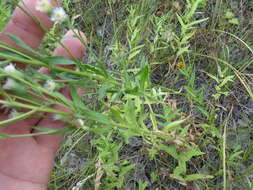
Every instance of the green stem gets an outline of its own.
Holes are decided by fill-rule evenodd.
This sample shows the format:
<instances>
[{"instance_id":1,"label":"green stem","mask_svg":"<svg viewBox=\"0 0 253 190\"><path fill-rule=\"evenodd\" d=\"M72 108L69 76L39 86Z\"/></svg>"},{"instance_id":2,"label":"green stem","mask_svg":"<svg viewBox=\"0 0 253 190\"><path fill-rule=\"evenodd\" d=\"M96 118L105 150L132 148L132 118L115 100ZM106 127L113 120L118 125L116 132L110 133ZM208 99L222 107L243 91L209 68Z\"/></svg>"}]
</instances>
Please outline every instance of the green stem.
<instances>
[{"instance_id":1,"label":"green stem","mask_svg":"<svg viewBox=\"0 0 253 190\"><path fill-rule=\"evenodd\" d=\"M223 162L223 190L227 190L227 183L226 168L226 126L225 124L223 135L223 144L222 148Z\"/></svg>"},{"instance_id":2,"label":"green stem","mask_svg":"<svg viewBox=\"0 0 253 190\"><path fill-rule=\"evenodd\" d=\"M17 117L6 120L0 122L0 127L6 126L8 124L15 122L19 120L21 120L25 119L29 117L37 111L38 110L32 110L28 112L17 116Z\"/></svg>"},{"instance_id":3,"label":"green stem","mask_svg":"<svg viewBox=\"0 0 253 190\"><path fill-rule=\"evenodd\" d=\"M8 105L13 106L19 107L27 109L36 110L49 113L61 114L62 115L71 115L72 113L60 111L55 109L47 108L33 106L25 104L24 104L17 102L10 102L2 100L0 100L0 104Z\"/></svg>"},{"instance_id":4,"label":"green stem","mask_svg":"<svg viewBox=\"0 0 253 190\"><path fill-rule=\"evenodd\" d=\"M39 67L44 67L59 71L63 72L80 76L89 77L94 79L111 83L116 85L120 85L120 83L114 80L110 80L103 77L99 76L95 74L86 73L65 68L52 65L49 65L37 60L29 60L17 57L13 57L13 56L2 53L0 53L0 57L13 61L17 62L24 63L32 65L41 66Z\"/></svg>"}]
</instances>

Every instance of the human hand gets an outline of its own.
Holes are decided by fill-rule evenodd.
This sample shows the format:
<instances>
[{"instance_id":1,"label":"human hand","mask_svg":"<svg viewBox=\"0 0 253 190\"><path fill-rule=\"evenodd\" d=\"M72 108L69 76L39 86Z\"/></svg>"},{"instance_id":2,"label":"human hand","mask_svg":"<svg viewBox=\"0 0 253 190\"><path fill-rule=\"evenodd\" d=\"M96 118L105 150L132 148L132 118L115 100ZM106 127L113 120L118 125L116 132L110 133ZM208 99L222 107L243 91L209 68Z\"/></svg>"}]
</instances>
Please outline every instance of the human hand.
<instances>
[{"instance_id":1,"label":"human hand","mask_svg":"<svg viewBox=\"0 0 253 190\"><path fill-rule=\"evenodd\" d=\"M2 151L0 154L0 189L13 190L19 189L26 190L37 190L46 189L50 173L52 169L56 151L62 138L62 135L42 135L44 136L39 136L19 138L0 140L0 150ZM9 40L6 34L11 33L19 37L31 47L35 49L38 47L44 35L43 29L39 26L19 8L16 8L10 21L2 33L0 33L0 40L13 46L16 46L13 42ZM3 128L0 128L0 134L23 134L36 133L37 131L32 130L32 126L38 126L47 128L56 129L64 127L65 123L51 119L49 116L44 118L29 118L15 123ZM65 47L68 47L72 55L77 59L81 59L85 52L85 48L78 38L74 36L74 31L69 31L62 41ZM28 9L38 18L45 28L49 29L52 24L49 18L42 13L35 10L35 6L36 0L23 0L24 5ZM65 56L72 58L63 47L59 46L54 51L54 56ZM8 117L0 108L0 121L6 120ZM67 96L67 89L63 89L62 93ZM86 41L85 35L81 34L84 41ZM17 63L18 66L22 65L21 63Z\"/></svg>"}]
</instances>

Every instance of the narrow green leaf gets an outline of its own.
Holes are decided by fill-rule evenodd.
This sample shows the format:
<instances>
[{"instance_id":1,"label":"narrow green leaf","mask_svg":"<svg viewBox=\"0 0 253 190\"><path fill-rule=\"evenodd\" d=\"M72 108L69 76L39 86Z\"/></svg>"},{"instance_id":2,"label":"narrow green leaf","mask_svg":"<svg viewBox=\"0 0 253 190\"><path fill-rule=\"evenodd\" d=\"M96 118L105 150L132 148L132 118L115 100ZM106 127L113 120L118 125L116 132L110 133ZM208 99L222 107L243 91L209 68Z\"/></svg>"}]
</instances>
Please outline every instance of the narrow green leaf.
<instances>
[{"instance_id":1,"label":"narrow green leaf","mask_svg":"<svg viewBox=\"0 0 253 190\"><path fill-rule=\"evenodd\" d=\"M75 128L69 127L67 127L56 130L48 129L41 127L33 127L34 129L43 131L44 132L33 133L18 135L12 135L0 134L0 139L14 138L29 137L43 135L54 135L61 134L74 129Z\"/></svg>"},{"instance_id":2,"label":"narrow green leaf","mask_svg":"<svg viewBox=\"0 0 253 190\"><path fill-rule=\"evenodd\" d=\"M76 62L73 61L63 56L53 56L51 57L47 57L42 59L42 61L50 65L76 65Z\"/></svg>"},{"instance_id":3,"label":"narrow green leaf","mask_svg":"<svg viewBox=\"0 0 253 190\"><path fill-rule=\"evenodd\" d=\"M219 79L215 76L209 73L205 72L207 75L218 83L219 83Z\"/></svg>"},{"instance_id":4,"label":"narrow green leaf","mask_svg":"<svg viewBox=\"0 0 253 190\"><path fill-rule=\"evenodd\" d=\"M189 161L192 157L197 156L199 156L205 154L197 149L191 149L191 150L183 152L180 153L178 157L178 160L181 160L185 162Z\"/></svg>"},{"instance_id":5,"label":"narrow green leaf","mask_svg":"<svg viewBox=\"0 0 253 190\"><path fill-rule=\"evenodd\" d=\"M238 18L233 18L228 21L230 24L239 25L240 23Z\"/></svg>"},{"instance_id":6,"label":"narrow green leaf","mask_svg":"<svg viewBox=\"0 0 253 190\"><path fill-rule=\"evenodd\" d=\"M181 17L181 15L180 17L177 13L176 15L181 26L184 27L185 25L183 19Z\"/></svg>"},{"instance_id":7,"label":"narrow green leaf","mask_svg":"<svg viewBox=\"0 0 253 190\"><path fill-rule=\"evenodd\" d=\"M19 54L8 50L0 50L0 52L6 55L18 58L23 58L25 57Z\"/></svg>"},{"instance_id":8,"label":"narrow green leaf","mask_svg":"<svg viewBox=\"0 0 253 190\"><path fill-rule=\"evenodd\" d=\"M190 125L186 125L188 126L184 126L183 130L180 132L179 137L185 137L189 129Z\"/></svg>"},{"instance_id":9,"label":"narrow green leaf","mask_svg":"<svg viewBox=\"0 0 253 190\"><path fill-rule=\"evenodd\" d=\"M188 45L188 46L180 48L178 52L177 51L177 56L180 56L186 52L189 52L189 49L190 45Z\"/></svg>"},{"instance_id":10,"label":"narrow green leaf","mask_svg":"<svg viewBox=\"0 0 253 190\"><path fill-rule=\"evenodd\" d=\"M5 126L8 124L21 120L25 119L32 115L33 114L38 110L35 109L33 110L32 110L23 114L19 114L19 115L13 118L6 120L0 122L0 127Z\"/></svg>"},{"instance_id":11,"label":"narrow green leaf","mask_svg":"<svg viewBox=\"0 0 253 190\"><path fill-rule=\"evenodd\" d=\"M189 27L189 28L193 26L194 25L207 21L209 18L203 18L205 19L200 19L192 22L188 24L187 23L187 27Z\"/></svg>"},{"instance_id":12,"label":"narrow green leaf","mask_svg":"<svg viewBox=\"0 0 253 190\"><path fill-rule=\"evenodd\" d=\"M228 76L224 78L219 86L219 87L223 87L225 85L229 82L233 82L234 76Z\"/></svg>"},{"instance_id":13,"label":"narrow green leaf","mask_svg":"<svg viewBox=\"0 0 253 190\"><path fill-rule=\"evenodd\" d=\"M113 107L109 110L111 110L112 115L114 119L120 122L123 122L124 124L124 118L123 120L122 113L118 110L120 109L116 108Z\"/></svg>"},{"instance_id":14,"label":"narrow green leaf","mask_svg":"<svg viewBox=\"0 0 253 190\"><path fill-rule=\"evenodd\" d=\"M81 69L86 71L89 72L93 72L101 76L107 77L108 78L112 78L107 74L106 70L103 70L98 67L91 65L85 64L84 64L80 65L80 67Z\"/></svg>"},{"instance_id":15,"label":"narrow green leaf","mask_svg":"<svg viewBox=\"0 0 253 190\"><path fill-rule=\"evenodd\" d=\"M101 86L103 87L99 88L98 93L98 100L101 100L99 101L103 100L104 96L105 97L107 91L110 87L110 85L104 85L106 86Z\"/></svg>"},{"instance_id":16,"label":"narrow green leaf","mask_svg":"<svg viewBox=\"0 0 253 190\"><path fill-rule=\"evenodd\" d=\"M135 125L137 125L136 116L135 107L132 100L130 98L125 105L125 116L128 123Z\"/></svg>"},{"instance_id":17,"label":"narrow green leaf","mask_svg":"<svg viewBox=\"0 0 253 190\"><path fill-rule=\"evenodd\" d=\"M185 16L184 17L186 21L189 21L194 15L196 11L200 4L201 3L205 1L203 0L195 0L191 6L190 5L190 10L188 11L187 12Z\"/></svg>"},{"instance_id":18,"label":"narrow green leaf","mask_svg":"<svg viewBox=\"0 0 253 190\"><path fill-rule=\"evenodd\" d=\"M76 108L83 109L81 108L86 108L86 107L78 94L78 92L76 88L77 87L72 86L70 87L69 88L71 96L71 97Z\"/></svg>"},{"instance_id":19,"label":"narrow green leaf","mask_svg":"<svg viewBox=\"0 0 253 190\"><path fill-rule=\"evenodd\" d=\"M103 114L98 112L93 111L87 108L85 108L83 113L85 118L85 119L90 120L91 120L105 124L109 124L111 123L109 118Z\"/></svg>"},{"instance_id":20,"label":"narrow green leaf","mask_svg":"<svg viewBox=\"0 0 253 190\"><path fill-rule=\"evenodd\" d=\"M141 51L141 49L137 49L139 50L131 51L128 58L130 60L137 56Z\"/></svg>"},{"instance_id":21,"label":"narrow green leaf","mask_svg":"<svg viewBox=\"0 0 253 190\"><path fill-rule=\"evenodd\" d=\"M163 144L160 144L159 147L162 151L163 150L170 155L175 159L179 159L179 156L176 149L176 145L174 144L168 146Z\"/></svg>"},{"instance_id":22,"label":"narrow green leaf","mask_svg":"<svg viewBox=\"0 0 253 190\"><path fill-rule=\"evenodd\" d=\"M149 83L149 70L148 66L145 66L141 71L141 75L140 86L141 90L145 90L145 88L146 86L144 85Z\"/></svg>"},{"instance_id":23,"label":"narrow green leaf","mask_svg":"<svg viewBox=\"0 0 253 190\"><path fill-rule=\"evenodd\" d=\"M164 131L168 132L171 131L175 130L175 128L178 128L181 123L182 125L183 121L184 123L186 119L184 119L175 121L169 123L164 126Z\"/></svg>"},{"instance_id":24,"label":"narrow green leaf","mask_svg":"<svg viewBox=\"0 0 253 190\"><path fill-rule=\"evenodd\" d=\"M56 91L55 92L51 92L50 94L56 97L65 104L69 106L70 107L72 107L72 102L68 99L62 94Z\"/></svg>"},{"instance_id":25,"label":"narrow green leaf","mask_svg":"<svg viewBox=\"0 0 253 190\"><path fill-rule=\"evenodd\" d=\"M63 133L69 130L71 127L65 127L60 129L56 129L58 130L42 127L35 126L33 127L32 128L38 131L44 132L46 134L53 134L51 135L55 134L54 135Z\"/></svg>"},{"instance_id":26,"label":"narrow green leaf","mask_svg":"<svg viewBox=\"0 0 253 190\"><path fill-rule=\"evenodd\" d=\"M13 41L16 45L25 49L37 55L39 55L39 53L35 51L22 40L22 39L15 35L10 33L7 34L7 35L11 41Z\"/></svg>"}]
</instances>

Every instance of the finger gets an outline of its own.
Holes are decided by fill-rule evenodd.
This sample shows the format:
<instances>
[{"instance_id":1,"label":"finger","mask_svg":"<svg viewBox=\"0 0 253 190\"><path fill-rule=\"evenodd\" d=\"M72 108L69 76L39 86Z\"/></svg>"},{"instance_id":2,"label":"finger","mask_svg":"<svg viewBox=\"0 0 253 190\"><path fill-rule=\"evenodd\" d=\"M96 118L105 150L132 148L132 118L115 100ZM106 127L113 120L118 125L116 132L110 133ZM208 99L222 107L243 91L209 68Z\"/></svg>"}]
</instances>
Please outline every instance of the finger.
<instances>
[{"instance_id":1,"label":"finger","mask_svg":"<svg viewBox=\"0 0 253 190\"><path fill-rule=\"evenodd\" d=\"M84 43L88 42L87 41L87 39L85 35L79 31L77 30L69 30L61 42L63 43L65 47L59 46L55 49L54 54L54 55L58 55L68 57L66 58L80 60L82 59L84 55L85 49ZM70 51L66 50L65 48L66 46Z\"/></svg>"},{"instance_id":2,"label":"finger","mask_svg":"<svg viewBox=\"0 0 253 190\"><path fill-rule=\"evenodd\" d=\"M67 32L61 41L61 44L63 45L58 45L55 50L54 49L53 55L58 56L64 56L68 58L68 59L81 60L83 57L85 52L85 48L84 43L88 42L87 41L87 39L85 35L81 32L77 30L71 30ZM48 74L49 69L47 68L41 68L40 71L41 72L45 74ZM68 65L69 66L63 65L60 67L71 68L74 66Z\"/></svg>"},{"instance_id":3,"label":"finger","mask_svg":"<svg viewBox=\"0 0 253 190\"><path fill-rule=\"evenodd\" d=\"M6 127L0 127L0 134L17 135L26 134L30 133L31 129L31 125L28 124L31 122L33 122L34 118L29 118L29 119L16 122L11 124ZM11 118L7 115L0 115L0 122L3 121L10 119Z\"/></svg>"},{"instance_id":4,"label":"finger","mask_svg":"<svg viewBox=\"0 0 253 190\"><path fill-rule=\"evenodd\" d=\"M17 47L14 42L13 42L8 38L7 34L10 33L15 35L22 39L26 44L35 49L39 46L42 39L46 31L44 29L48 30L52 25L52 23L49 18L46 14L36 10L35 6L37 1L35 0L22 0L19 4L24 10L18 7L15 9L11 19L4 30L0 34L0 41L4 42L14 47ZM32 14L35 18L37 18L40 23L40 25L34 21L31 17ZM57 7L59 4L56 0L52 0L52 4ZM31 15L27 15L28 12ZM25 10L27 13L23 12Z\"/></svg>"},{"instance_id":5,"label":"finger","mask_svg":"<svg viewBox=\"0 0 253 190\"><path fill-rule=\"evenodd\" d=\"M19 37L20 38L27 44L31 47L35 49L39 46L41 41L44 36L46 31L44 30L48 30L52 25L52 22L51 22L49 17L45 14L36 10L36 8L35 8L37 0L22 0L19 4L20 7L17 7L14 11L10 21L9 22L6 27L0 34L0 41L4 42L14 47L19 48L21 48L15 45L15 43L10 40L7 35L9 33L13 34ZM30 125L37 123L38 119L39 118L30 118L25 120L26 124L23 130L25 132L30 129ZM51 0L52 5L55 6L60 6L60 0ZM12 131L14 131L20 126L18 125L12 125L16 127L10 127ZM31 17L32 16L36 18L37 18L40 24L36 23ZM17 66L22 67L22 63ZM1 100L3 98L1 97L0 97ZM5 117L7 117L6 114ZM1 111L0 114L1 116Z\"/></svg>"},{"instance_id":6,"label":"finger","mask_svg":"<svg viewBox=\"0 0 253 190\"><path fill-rule=\"evenodd\" d=\"M85 53L85 48L84 44L80 41L80 38L84 41L86 42L87 40L85 36L83 34L75 30L76 31L69 31L64 37L62 41L61 41L64 46L68 48L71 53L75 58L76 59L81 60ZM40 144L55 150L58 148L59 144L62 139L63 135L42 135L40 136L35 136L36 141ZM43 127L51 129L59 129L66 126L66 123L62 122L63 121L56 120L56 121L51 118L53 118L52 114L47 114L44 119L41 120L38 124L39 127ZM65 56L69 58L72 58L69 54L62 46L58 46L55 50L54 52L54 56ZM69 92L65 87L61 92L68 98L70 98ZM64 112L69 112L69 110L67 110L61 107L57 106L53 107ZM79 37L75 35L79 33L80 35ZM34 131L35 133L39 131Z\"/></svg>"}]
</instances>

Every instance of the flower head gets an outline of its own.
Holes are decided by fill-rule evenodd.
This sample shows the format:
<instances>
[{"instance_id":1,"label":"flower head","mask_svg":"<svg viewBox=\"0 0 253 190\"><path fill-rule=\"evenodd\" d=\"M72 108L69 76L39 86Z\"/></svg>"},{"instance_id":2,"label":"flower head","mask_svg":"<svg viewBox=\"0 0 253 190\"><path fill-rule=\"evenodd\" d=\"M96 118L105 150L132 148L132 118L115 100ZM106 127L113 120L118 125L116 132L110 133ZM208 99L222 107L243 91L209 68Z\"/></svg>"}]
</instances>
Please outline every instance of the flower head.
<instances>
[{"instance_id":1,"label":"flower head","mask_svg":"<svg viewBox=\"0 0 253 190\"><path fill-rule=\"evenodd\" d=\"M179 69L187 67L186 66L186 64L182 61L181 61L176 64L176 65Z\"/></svg>"},{"instance_id":2,"label":"flower head","mask_svg":"<svg viewBox=\"0 0 253 190\"><path fill-rule=\"evenodd\" d=\"M12 109L9 114L8 117L10 119L17 117L19 115L19 111L18 113L15 109Z\"/></svg>"},{"instance_id":3,"label":"flower head","mask_svg":"<svg viewBox=\"0 0 253 190\"><path fill-rule=\"evenodd\" d=\"M47 80L45 84L44 83L44 88L49 91L51 92L54 91L55 87L56 87L56 83L52 80Z\"/></svg>"},{"instance_id":4,"label":"flower head","mask_svg":"<svg viewBox=\"0 0 253 190\"><path fill-rule=\"evenodd\" d=\"M84 121L81 119L77 119L76 122L77 127L83 127L84 125Z\"/></svg>"},{"instance_id":5,"label":"flower head","mask_svg":"<svg viewBox=\"0 0 253 190\"><path fill-rule=\"evenodd\" d=\"M6 82L3 86L2 85L3 89L9 90L13 89L17 87L17 84L14 79L10 78L7 78Z\"/></svg>"},{"instance_id":6,"label":"flower head","mask_svg":"<svg viewBox=\"0 0 253 190\"><path fill-rule=\"evenodd\" d=\"M62 115L58 114L54 114L53 116L53 120L56 121L61 120L62 119Z\"/></svg>"},{"instance_id":7,"label":"flower head","mask_svg":"<svg viewBox=\"0 0 253 190\"><path fill-rule=\"evenodd\" d=\"M5 114L6 114L10 111L11 107L10 106L6 104L2 104L1 106L0 104L0 109L4 115Z\"/></svg>"},{"instance_id":8,"label":"flower head","mask_svg":"<svg viewBox=\"0 0 253 190\"><path fill-rule=\"evenodd\" d=\"M50 1L51 0L37 0L36 5L36 10L44 13L51 13L53 9L53 7Z\"/></svg>"},{"instance_id":9,"label":"flower head","mask_svg":"<svg viewBox=\"0 0 253 190\"><path fill-rule=\"evenodd\" d=\"M54 9L52 14L51 17L51 21L56 22L54 23L59 24L63 22L67 17L65 10L61 7L58 7Z\"/></svg>"},{"instance_id":10,"label":"flower head","mask_svg":"<svg viewBox=\"0 0 253 190\"><path fill-rule=\"evenodd\" d=\"M4 70L4 71L8 73L12 73L16 72L15 66L11 63L5 67Z\"/></svg>"}]
</instances>

